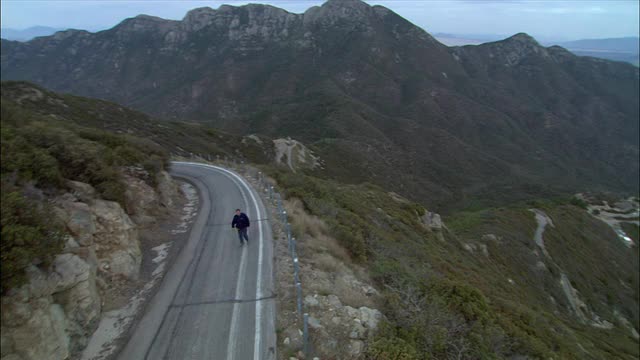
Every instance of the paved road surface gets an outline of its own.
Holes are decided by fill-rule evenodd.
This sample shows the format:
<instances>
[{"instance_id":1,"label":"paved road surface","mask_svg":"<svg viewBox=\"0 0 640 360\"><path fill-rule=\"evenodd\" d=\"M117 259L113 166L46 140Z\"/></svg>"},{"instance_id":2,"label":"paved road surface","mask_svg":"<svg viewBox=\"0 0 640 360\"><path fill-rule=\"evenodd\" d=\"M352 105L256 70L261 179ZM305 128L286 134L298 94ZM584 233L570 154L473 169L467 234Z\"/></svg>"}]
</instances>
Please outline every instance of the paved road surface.
<instances>
[{"instance_id":1,"label":"paved road surface","mask_svg":"<svg viewBox=\"0 0 640 360\"><path fill-rule=\"evenodd\" d=\"M123 360L188 359L266 360L275 358L276 337L275 332L275 298L272 265L273 253L271 229L268 221L264 220L267 213L257 193L236 175L224 169L194 163L174 162L172 168L172 175L186 179L195 185L199 192L201 208L192 229L187 243L166 275L157 293L149 304L145 314L132 333L128 343L118 357ZM251 219L248 246L240 247L236 231L230 228L230 224L236 208L241 208Z\"/></svg>"}]
</instances>

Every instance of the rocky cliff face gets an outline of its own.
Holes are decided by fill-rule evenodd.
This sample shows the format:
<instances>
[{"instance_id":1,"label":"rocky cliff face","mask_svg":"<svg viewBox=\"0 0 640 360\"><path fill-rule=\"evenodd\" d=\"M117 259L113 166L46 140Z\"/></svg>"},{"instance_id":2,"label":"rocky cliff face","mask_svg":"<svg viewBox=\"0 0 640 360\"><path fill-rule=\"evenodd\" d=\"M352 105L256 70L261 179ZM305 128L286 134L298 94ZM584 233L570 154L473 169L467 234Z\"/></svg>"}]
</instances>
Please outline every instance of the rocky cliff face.
<instances>
[{"instance_id":1,"label":"rocky cliff face","mask_svg":"<svg viewBox=\"0 0 640 360\"><path fill-rule=\"evenodd\" d=\"M152 188L137 177L127 174L127 212L118 203L99 199L94 189L88 184L73 181L67 182L71 191L52 200L55 212L64 223L69 233L63 252L57 255L48 271L31 265L27 270L28 283L2 296L2 360L66 359L76 354L84 348L100 320L104 292L112 291L117 284L116 279L136 279L140 270L141 256L138 229L156 220L155 216L161 215L161 209L171 205L171 201L176 195L176 189L170 176L165 172L160 172L157 177L157 189Z\"/></svg>"}]
</instances>

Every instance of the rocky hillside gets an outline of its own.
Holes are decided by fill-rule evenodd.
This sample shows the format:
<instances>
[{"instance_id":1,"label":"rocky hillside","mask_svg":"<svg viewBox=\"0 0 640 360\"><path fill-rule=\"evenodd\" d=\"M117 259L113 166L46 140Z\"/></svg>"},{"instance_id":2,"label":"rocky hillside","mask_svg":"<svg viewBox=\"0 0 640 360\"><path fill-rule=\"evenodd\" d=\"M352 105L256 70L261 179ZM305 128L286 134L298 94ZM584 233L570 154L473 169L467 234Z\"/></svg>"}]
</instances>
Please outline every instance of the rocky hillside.
<instances>
[{"instance_id":1,"label":"rocky hillside","mask_svg":"<svg viewBox=\"0 0 640 360\"><path fill-rule=\"evenodd\" d=\"M420 359L425 358L495 358L634 359L638 357L638 291L639 277L637 199L616 203L615 196L603 202L596 197L542 199L453 214L442 218L431 209L371 183L355 185L308 175L323 170L324 161L298 141L257 136L234 136L197 124L164 122L109 102L57 94L26 83L2 83L2 295L2 357L36 359L74 356L85 346L104 309L103 300L123 281L136 278L140 271L140 231L158 215L151 210L167 208L172 190L165 172L169 151L184 155L199 151L262 163L262 170L272 175L285 195L304 268L305 304L312 318L311 337L315 353L325 356ZM298 353L301 345L296 323L285 320L280 335L282 355ZM292 300L291 286L284 287L280 297ZM479 68L477 77L492 76L491 69ZM291 272L286 262L278 271Z\"/></svg>"},{"instance_id":2,"label":"rocky hillside","mask_svg":"<svg viewBox=\"0 0 640 360\"><path fill-rule=\"evenodd\" d=\"M2 359L66 359L78 355L99 323L107 298L120 291L123 284L138 279L142 260L140 234L142 230L167 214L177 196L175 185L165 170L168 163L168 153L152 142L131 136L119 135L89 127L83 127L61 117L41 115L23 106L21 100L6 99L3 89L1 109L2 156L1 160L2 224L2 316L1 320ZM60 104L70 111L78 110L65 103ZM56 101L41 94L41 101Z\"/></svg>"},{"instance_id":3,"label":"rocky hillside","mask_svg":"<svg viewBox=\"0 0 640 360\"><path fill-rule=\"evenodd\" d=\"M359 358L363 352L367 359L634 359L638 357L639 326L638 295L640 261L637 245L632 245L609 224L603 221L578 198L541 199L471 212L460 212L444 218L402 197L373 185L361 186L347 185L283 171L273 171L274 175L293 205L299 199L311 216L301 216L298 208L289 205L288 210L304 222L293 225L296 238L314 255L304 261L316 269L305 280L311 296L304 301L318 322L313 325L311 338L327 340L316 343L319 355L342 351L342 358ZM374 335L366 336L354 322L350 335L334 340L326 334L341 334L343 302L350 301L362 307L363 298L385 304L377 307L384 315ZM344 271L343 261L355 268L364 268L379 291L361 296L362 287L346 292L341 280L330 278ZM638 227L635 204L623 221L633 230L631 237L637 239ZM334 238L349 253L348 261L333 244ZM295 334L285 331L287 337L295 338ZM605 204L610 213L617 210Z\"/></svg>"},{"instance_id":4,"label":"rocky hillside","mask_svg":"<svg viewBox=\"0 0 640 360\"><path fill-rule=\"evenodd\" d=\"M632 192L638 191L638 68L626 64L576 56L558 47L545 48L522 33L502 41L475 46L447 48L427 33L384 7L370 6L359 0L332 0L297 15L267 5L222 6L218 9L202 8L189 12L181 22L141 15L124 21L111 29L96 33L72 30L22 43L2 40L1 78L29 80L55 90L109 99L164 118L202 121L237 134L256 133L294 138L313 148L328 164L314 174L351 182L370 181L440 208L504 202L514 199L570 190L603 189Z\"/></svg>"}]
</instances>

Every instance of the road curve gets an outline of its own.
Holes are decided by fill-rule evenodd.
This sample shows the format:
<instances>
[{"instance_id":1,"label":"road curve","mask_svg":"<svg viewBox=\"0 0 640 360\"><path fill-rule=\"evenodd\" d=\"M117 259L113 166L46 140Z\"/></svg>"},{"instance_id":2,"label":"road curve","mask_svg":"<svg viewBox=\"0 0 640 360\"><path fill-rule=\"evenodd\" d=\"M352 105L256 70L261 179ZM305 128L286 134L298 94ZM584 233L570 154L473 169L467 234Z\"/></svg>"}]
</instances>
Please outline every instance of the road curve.
<instances>
[{"instance_id":1,"label":"road curve","mask_svg":"<svg viewBox=\"0 0 640 360\"><path fill-rule=\"evenodd\" d=\"M275 295L274 291L272 231L267 218L267 212L258 195L239 175L222 168L203 164L183 162L172 162L171 175L187 180L197 188L200 198L200 210L191 230L188 241L165 276L156 294L150 301L145 314L132 332L128 342L117 358L124 360L189 359L265 360L275 359L276 336L275 331ZM236 208L241 208L251 219L248 246L241 247L236 232L231 228L230 223Z\"/></svg>"}]
</instances>

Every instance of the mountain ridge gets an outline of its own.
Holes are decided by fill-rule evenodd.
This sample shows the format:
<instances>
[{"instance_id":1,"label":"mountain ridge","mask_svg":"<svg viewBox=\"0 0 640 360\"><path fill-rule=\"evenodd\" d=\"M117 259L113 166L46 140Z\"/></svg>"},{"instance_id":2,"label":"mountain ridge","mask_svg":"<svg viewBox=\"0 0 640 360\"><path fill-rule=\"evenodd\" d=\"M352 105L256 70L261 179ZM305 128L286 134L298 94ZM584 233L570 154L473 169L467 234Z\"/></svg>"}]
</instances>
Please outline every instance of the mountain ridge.
<instances>
[{"instance_id":1,"label":"mountain ridge","mask_svg":"<svg viewBox=\"0 0 640 360\"><path fill-rule=\"evenodd\" d=\"M516 188L514 197L528 196L549 186L564 191L600 188L636 192L638 167L633 161L638 155L638 69L630 65L576 56L557 47L545 48L528 35L518 34L502 41L479 45L448 48L418 27L388 9L358 1L347 3L332 1L297 15L266 5L222 6L217 10L201 8L190 11L181 21L165 21L144 17L127 19L112 29L93 34L78 33L37 39L24 44L2 40L2 79L29 80L54 90L111 100L160 117L205 122L237 134L258 133L296 138L315 148L328 163L322 176L353 182L372 181L415 199L442 206L452 203L461 205L485 192L490 199L498 189Z\"/></svg>"}]
</instances>

